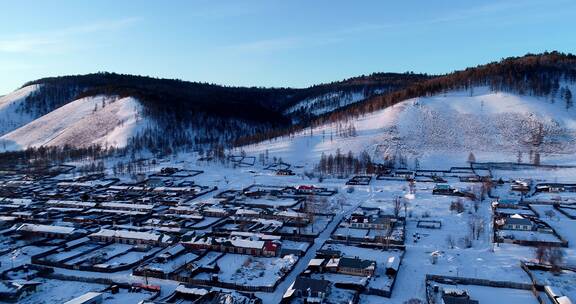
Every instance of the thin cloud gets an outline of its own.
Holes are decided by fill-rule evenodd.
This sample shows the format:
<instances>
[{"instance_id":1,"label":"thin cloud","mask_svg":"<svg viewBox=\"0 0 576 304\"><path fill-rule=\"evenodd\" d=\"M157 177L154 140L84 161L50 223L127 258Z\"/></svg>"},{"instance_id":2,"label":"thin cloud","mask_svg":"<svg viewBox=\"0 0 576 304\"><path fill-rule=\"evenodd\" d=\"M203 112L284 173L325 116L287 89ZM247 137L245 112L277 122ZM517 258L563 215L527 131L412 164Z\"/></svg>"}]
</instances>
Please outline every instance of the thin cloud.
<instances>
[{"instance_id":1,"label":"thin cloud","mask_svg":"<svg viewBox=\"0 0 576 304\"><path fill-rule=\"evenodd\" d=\"M211 5L208 7L203 7L203 5L198 6L186 13L188 18L216 19L231 18L249 15L253 15L265 9L261 6L248 6L244 3L230 4L219 4L211 0L204 3Z\"/></svg>"},{"instance_id":2,"label":"thin cloud","mask_svg":"<svg viewBox=\"0 0 576 304\"><path fill-rule=\"evenodd\" d=\"M498 17L503 12L517 12L529 8L539 7L542 3L538 1L520 1L515 0L511 1L502 1L495 3L486 4L448 11L443 15L433 17L426 19L409 20L404 22L390 23L369 23L356 25L335 31L333 34L338 35L345 35L386 30L392 30L397 31L402 28L407 28L417 26L422 26L446 23L454 22L464 20L475 20L474 17L489 16ZM548 5L565 5L573 0L550 0Z\"/></svg>"},{"instance_id":3,"label":"thin cloud","mask_svg":"<svg viewBox=\"0 0 576 304\"><path fill-rule=\"evenodd\" d=\"M96 32L109 31L119 30L133 25L142 20L141 18L135 17L122 18L124 19L114 20L102 21L75 27L70 27L62 30L63 35L70 35L92 33Z\"/></svg>"},{"instance_id":4,"label":"thin cloud","mask_svg":"<svg viewBox=\"0 0 576 304\"><path fill-rule=\"evenodd\" d=\"M134 24L140 20L139 18L125 18L117 20L103 21L55 30L45 32L21 34L6 38L0 38L0 52L9 53L58 53L75 47L74 39L78 36L102 32L121 30Z\"/></svg>"},{"instance_id":5,"label":"thin cloud","mask_svg":"<svg viewBox=\"0 0 576 304\"><path fill-rule=\"evenodd\" d=\"M348 27L326 32L313 34L307 34L300 36L283 37L259 40L228 46L224 49L246 53L267 53L285 50L321 46L346 41L348 37L363 33L376 32L386 30L392 30L397 31L402 28L407 28L415 26L423 26L465 20L480 15L494 14L503 11L533 6L534 2L524 1L502 1L502 2L449 11L445 15L437 16L427 19L423 19L394 23L366 23L354 25ZM565 0L557 0L561 3Z\"/></svg>"},{"instance_id":6,"label":"thin cloud","mask_svg":"<svg viewBox=\"0 0 576 304\"><path fill-rule=\"evenodd\" d=\"M8 61L0 61L0 72L6 72L23 71L27 71L37 69L41 67L40 65L33 64L26 62L21 62L10 60L6 60Z\"/></svg>"},{"instance_id":7,"label":"thin cloud","mask_svg":"<svg viewBox=\"0 0 576 304\"><path fill-rule=\"evenodd\" d=\"M58 39L51 37L19 37L21 38L4 39L0 41L0 52L9 53L22 53L35 52L41 50L52 49L53 51L55 47L63 45L63 42Z\"/></svg>"},{"instance_id":8,"label":"thin cloud","mask_svg":"<svg viewBox=\"0 0 576 304\"><path fill-rule=\"evenodd\" d=\"M287 37L281 38L260 40L228 46L226 49L238 52L255 53L265 53L299 48L316 47L336 43L341 41L341 39L334 37L314 37Z\"/></svg>"}]
</instances>

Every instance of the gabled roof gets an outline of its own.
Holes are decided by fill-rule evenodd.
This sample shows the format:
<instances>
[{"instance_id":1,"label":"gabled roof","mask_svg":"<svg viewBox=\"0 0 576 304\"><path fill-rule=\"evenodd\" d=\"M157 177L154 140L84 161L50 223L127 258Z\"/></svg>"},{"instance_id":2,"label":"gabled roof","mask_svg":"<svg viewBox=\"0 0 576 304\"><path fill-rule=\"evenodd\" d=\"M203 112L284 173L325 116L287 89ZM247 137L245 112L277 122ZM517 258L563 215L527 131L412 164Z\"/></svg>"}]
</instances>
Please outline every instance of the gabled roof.
<instances>
[{"instance_id":1,"label":"gabled roof","mask_svg":"<svg viewBox=\"0 0 576 304\"><path fill-rule=\"evenodd\" d=\"M476 300L472 300L467 296L463 297L459 296L443 295L442 298L444 304L478 304L480 303Z\"/></svg>"},{"instance_id":2,"label":"gabled roof","mask_svg":"<svg viewBox=\"0 0 576 304\"><path fill-rule=\"evenodd\" d=\"M317 254L320 255L328 256L339 257L341 256L341 251L329 249L321 249L317 251Z\"/></svg>"},{"instance_id":3,"label":"gabled roof","mask_svg":"<svg viewBox=\"0 0 576 304\"><path fill-rule=\"evenodd\" d=\"M268 251L276 251L278 247L278 244L274 242L270 241L265 241L264 244L264 248Z\"/></svg>"},{"instance_id":4,"label":"gabled roof","mask_svg":"<svg viewBox=\"0 0 576 304\"><path fill-rule=\"evenodd\" d=\"M102 229L97 232L90 235L90 236L103 237L113 237L129 239L147 240L154 241L168 241L170 237L152 232L146 232L123 230Z\"/></svg>"},{"instance_id":5,"label":"gabled roof","mask_svg":"<svg viewBox=\"0 0 576 304\"><path fill-rule=\"evenodd\" d=\"M515 217L510 217L506 218L506 224L509 225L529 225L529 226L533 225L532 221L526 218L520 217L521 218Z\"/></svg>"},{"instance_id":6,"label":"gabled roof","mask_svg":"<svg viewBox=\"0 0 576 304\"><path fill-rule=\"evenodd\" d=\"M322 265L322 263L326 260L324 259L320 259L314 258L316 259L311 259L309 263L308 262L308 266L318 266Z\"/></svg>"},{"instance_id":7,"label":"gabled roof","mask_svg":"<svg viewBox=\"0 0 576 304\"><path fill-rule=\"evenodd\" d=\"M341 267L351 268L362 269L372 268L377 264L373 261L369 260L363 260L358 258L354 258L344 257L342 259L341 257L338 266Z\"/></svg>"},{"instance_id":8,"label":"gabled roof","mask_svg":"<svg viewBox=\"0 0 576 304\"><path fill-rule=\"evenodd\" d=\"M317 292L325 292L327 291L329 286L330 286L330 281L325 280L308 278L304 277L298 277L294 283L292 289L297 290L305 291L309 290L314 293Z\"/></svg>"},{"instance_id":9,"label":"gabled roof","mask_svg":"<svg viewBox=\"0 0 576 304\"><path fill-rule=\"evenodd\" d=\"M93 300L97 298L102 298L102 293L98 292L88 292L78 297L68 301L63 304L81 304L86 303Z\"/></svg>"},{"instance_id":10,"label":"gabled roof","mask_svg":"<svg viewBox=\"0 0 576 304\"><path fill-rule=\"evenodd\" d=\"M35 224L25 223L18 227L16 231L36 232L45 233L66 234L70 234L74 232L75 228L70 227L58 226Z\"/></svg>"},{"instance_id":11,"label":"gabled roof","mask_svg":"<svg viewBox=\"0 0 576 304\"><path fill-rule=\"evenodd\" d=\"M556 299L559 304L572 304L572 301L566 296L561 296L557 298Z\"/></svg>"},{"instance_id":12,"label":"gabled roof","mask_svg":"<svg viewBox=\"0 0 576 304\"><path fill-rule=\"evenodd\" d=\"M298 188L298 190L311 190L316 189L315 186L311 185L300 185Z\"/></svg>"}]
</instances>

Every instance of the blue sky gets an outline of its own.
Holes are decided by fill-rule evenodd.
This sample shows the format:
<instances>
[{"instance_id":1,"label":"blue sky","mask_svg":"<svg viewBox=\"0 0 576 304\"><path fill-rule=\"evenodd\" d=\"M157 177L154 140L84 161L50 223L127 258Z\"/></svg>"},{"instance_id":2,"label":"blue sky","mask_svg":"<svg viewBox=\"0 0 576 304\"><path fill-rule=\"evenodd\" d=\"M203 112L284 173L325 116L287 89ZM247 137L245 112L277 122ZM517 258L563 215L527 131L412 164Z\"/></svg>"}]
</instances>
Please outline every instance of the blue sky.
<instances>
[{"instance_id":1,"label":"blue sky","mask_svg":"<svg viewBox=\"0 0 576 304\"><path fill-rule=\"evenodd\" d=\"M301 87L379 71L443 73L507 57L548 50L576 53L576 1L566 0L428 1L349 1L327 0L253 1L247 0L225 1L208 0L166 1L127 0L119 1L32 1L20 0L2 2L0 17L0 94L8 93L27 81L49 76L109 71L232 85Z\"/></svg>"}]
</instances>

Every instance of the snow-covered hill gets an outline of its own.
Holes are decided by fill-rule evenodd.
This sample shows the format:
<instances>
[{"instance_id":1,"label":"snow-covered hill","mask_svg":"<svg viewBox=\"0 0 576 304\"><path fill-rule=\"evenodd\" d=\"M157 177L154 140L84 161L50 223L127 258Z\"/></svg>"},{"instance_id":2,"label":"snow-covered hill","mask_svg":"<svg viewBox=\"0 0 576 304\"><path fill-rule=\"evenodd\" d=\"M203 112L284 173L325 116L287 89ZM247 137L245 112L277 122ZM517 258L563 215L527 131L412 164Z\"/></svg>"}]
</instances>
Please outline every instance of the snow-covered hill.
<instances>
[{"instance_id":1,"label":"snow-covered hill","mask_svg":"<svg viewBox=\"0 0 576 304\"><path fill-rule=\"evenodd\" d=\"M342 91L332 92L311 98L304 99L289 108L283 113L287 114L291 114L297 111L302 111L309 114L315 115L319 115L330 112L341 107L361 101L374 94L378 94L380 90L369 93L360 89L360 91L346 92Z\"/></svg>"},{"instance_id":2,"label":"snow-covered hill","mask_svg":"<svg viewBox=\"0 0 576 304\"><path fill-rule=\"evenodd\" d=\"M21 107L26 98L27 97L38 89L40 85L30 85L17 90L7 95L0 97L0 136L5 134L20 127L33 120L37 117L29 113L24 112Z\"/></svg>"},{"instance_id":3,"label":"snow-covered hill","mask_svg":"<svg viewBox=\"0 0 576 304\"><path fill-rule=\"evenodd\" d=\"M421 164L429 161L460 164L465 161L469 153L473 152L479 160L500 160L517 161L519 157L525 162L531 162L537 153L544 163L550 157L567 160L576 150L576 109L566 109L565 102L501 92L492 92L487 88L475 88L471 91L457 91L430 97L424 97L407 100L396 105L349 121L325 125L307 130L290 138L284 137L243 148L248 152L258 153L268 150L271 154L279 156L288 161L310 165L318 161L321 153L332 154L339 148L343 154L350 151L356 154L366 150L377 160L400 154L412 160L418 159ZM355 128L357 136L340 136L341 130L349 128L350 124Z\"/></svg>"},{"instance_id":4,"label":"snow-covered hill","mask_svg":"<svg viewBox=\"0 0 576 304\"><path fill-rule=\"evenodd\" d=\"M126 145L129 138L148 125L148 121L141 116L142 111L140 103L134 98L118 98L106 96L96 96L79 99L69 103L19 128L0 137L0 150L17 150L29 147L70 145L77 147L84 147L94 144L99 144L103 146L112 146L121 147Z\"/></svg>"}]
</instances>

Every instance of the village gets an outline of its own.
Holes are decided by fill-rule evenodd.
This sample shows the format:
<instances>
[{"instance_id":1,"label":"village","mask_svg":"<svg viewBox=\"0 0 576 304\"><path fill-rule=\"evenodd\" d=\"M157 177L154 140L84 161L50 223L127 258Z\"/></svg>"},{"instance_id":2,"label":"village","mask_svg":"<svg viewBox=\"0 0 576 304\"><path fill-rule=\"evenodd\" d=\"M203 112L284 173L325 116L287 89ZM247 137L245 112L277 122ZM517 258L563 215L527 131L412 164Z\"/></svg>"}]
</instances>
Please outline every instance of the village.
<instances>
[{"instance_id":1,"label":"village","mask_svg":"<svg viewBox=\"0 0 576 304\"><path fill-rule=\"evenodd\" d=\"M374 174L337 178L320 178L308 176L303 169L277 160L270 164L261 164L252 156L231 156L228 165L159 161L157 166L130 177L106 170L99 172L81 172L73 165L16 167L6 166L0 177L0 301L18 303L58 302L63 303L240 303L244 304L273 303L539 303L567 304L576 299L576 184L570 178L574 169L569 167L546 168L493 163L472 163L463 167L418 169L380 167Z\"/></svg>"}]
</instances>

